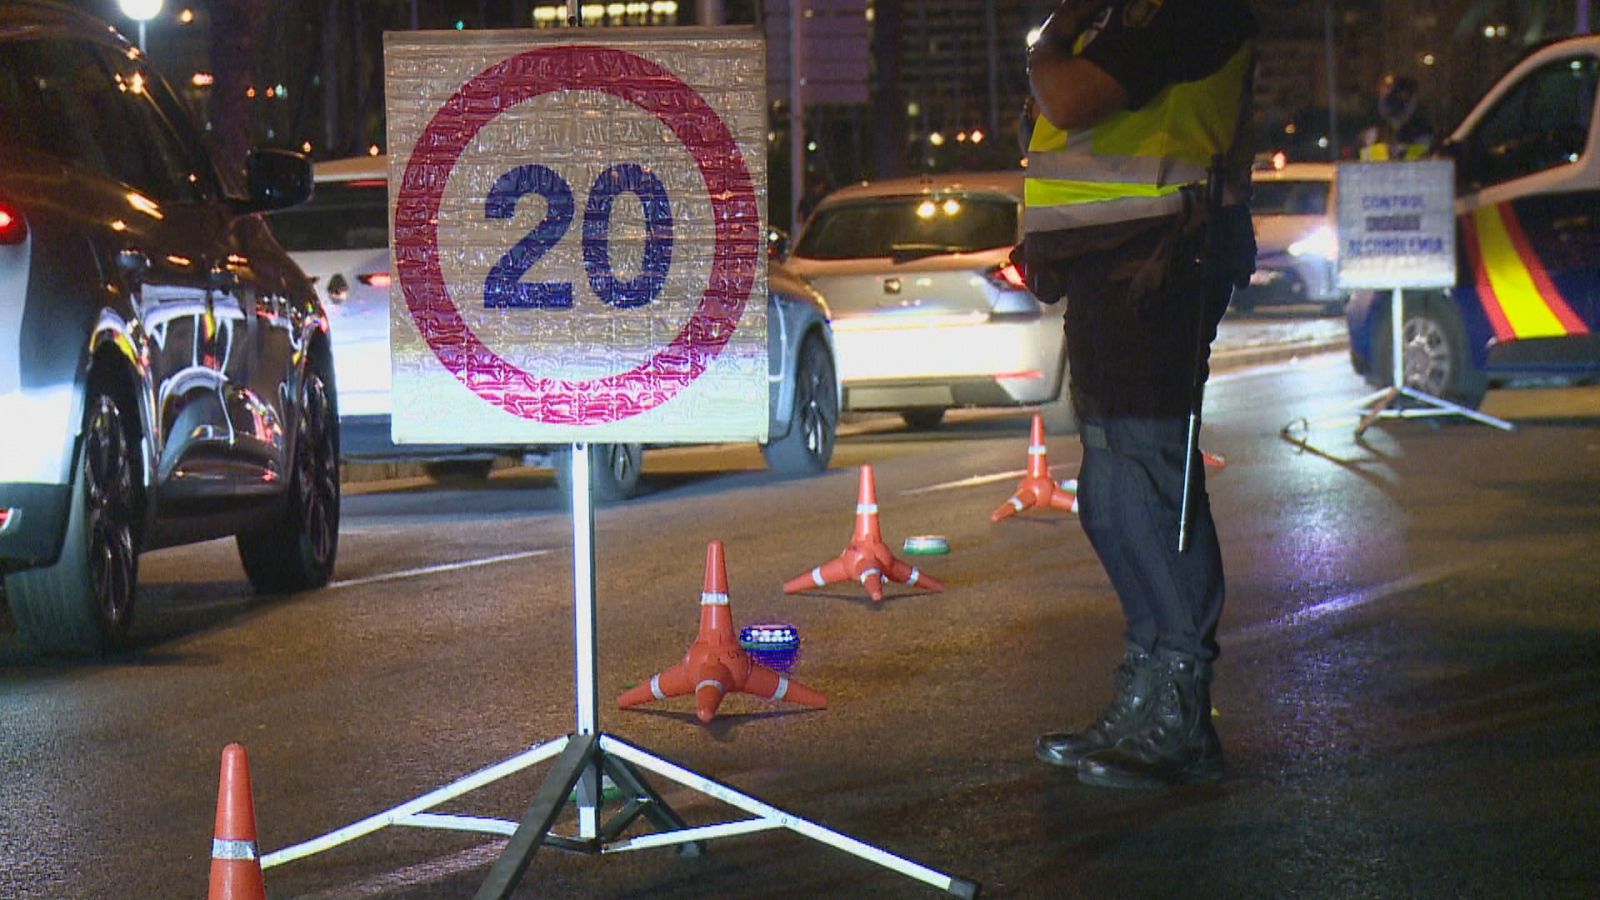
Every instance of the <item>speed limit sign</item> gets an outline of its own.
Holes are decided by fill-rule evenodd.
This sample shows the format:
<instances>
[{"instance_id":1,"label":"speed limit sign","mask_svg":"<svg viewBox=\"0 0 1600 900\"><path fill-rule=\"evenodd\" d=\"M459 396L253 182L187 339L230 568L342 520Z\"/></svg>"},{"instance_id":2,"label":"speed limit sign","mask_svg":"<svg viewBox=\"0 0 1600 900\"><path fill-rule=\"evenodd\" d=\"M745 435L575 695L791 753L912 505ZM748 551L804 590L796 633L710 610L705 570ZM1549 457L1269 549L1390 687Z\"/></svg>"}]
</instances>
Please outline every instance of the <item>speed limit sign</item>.
<instances>
[{"instance_id":1,"label":"speed limit sign","mask_svg":"<svg viewBox=\"0 0 1600 900\"><path fill-rule=\"evenodd\" d=\"M396 278L391 286L392 430L395 443L693 442L765 439L767 426L766 287L764 232L766 130L764 52L759 34L746 28L644 29L390 33L385 46L391 233Z\"/></svg>"}]
</instances>

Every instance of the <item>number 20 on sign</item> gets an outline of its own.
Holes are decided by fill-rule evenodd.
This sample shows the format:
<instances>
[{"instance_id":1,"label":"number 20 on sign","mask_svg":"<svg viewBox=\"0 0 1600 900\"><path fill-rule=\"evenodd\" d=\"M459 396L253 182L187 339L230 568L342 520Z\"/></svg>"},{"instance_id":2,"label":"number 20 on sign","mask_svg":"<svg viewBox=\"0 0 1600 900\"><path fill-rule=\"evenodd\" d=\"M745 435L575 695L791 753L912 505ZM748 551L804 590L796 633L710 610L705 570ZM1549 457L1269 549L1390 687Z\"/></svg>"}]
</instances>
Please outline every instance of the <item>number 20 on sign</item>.
<instances>
[{"instance_id":1,"label":"number 20 on sign","mask_svg":"<svg viewBox=\"0 0 1600 900\"><path fill-rule=\"evenodd\" d=\"M386 49L392 223L397 284L391 289L394 437L400 443L505 444L580 441L689 442L764 439L767 420L766 295L762 213L765 195L765 106L762 44L754 34L691 30L672 39L626 29L603 45L573 42L569 33L511 32L391 34Z\"/></svg>"}]
</instances>

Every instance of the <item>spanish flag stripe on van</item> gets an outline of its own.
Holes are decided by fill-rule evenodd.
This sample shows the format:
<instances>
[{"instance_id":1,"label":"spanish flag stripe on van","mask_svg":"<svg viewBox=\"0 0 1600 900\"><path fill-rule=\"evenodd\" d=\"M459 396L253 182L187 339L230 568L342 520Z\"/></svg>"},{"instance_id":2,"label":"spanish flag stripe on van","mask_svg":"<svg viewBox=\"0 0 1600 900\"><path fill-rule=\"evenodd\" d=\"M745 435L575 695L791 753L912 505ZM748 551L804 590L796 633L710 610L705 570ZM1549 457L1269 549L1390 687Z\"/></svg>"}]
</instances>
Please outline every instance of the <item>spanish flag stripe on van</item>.
<instances>
[{"instance_id":1,"label":"spanish flag stripe on van","mask_svg":"<svg viewBox=\"0 0 1600 900\"><path fill-rule=\"evenodd\" d=\"M1472 212L1469 238L1477 247L1474 276L1480 287L1481 300L1500 340L1556 337L1588 332L1587 328L1549 278L1544 266L1532 249L1509 204L1479 207ZM1490 288L1486 293L1481 287L1486 279Z\"/></svg>"},{"instance_id":2,"label":"spanish flag stripe on van","mask_svg":"<svg viewBox=\"0 0 1600 900\"><path fill-rule=\"evenodd\" d=\"M1508 233L1521 258L1527 262L1530 275L1539 291L1540 295L1546 299L1551 313L1555 316L1565 330L1565 334L1584 334L1589 330L1582 318L1575 312L1549 276L1549 271L1535 252L1523 228L1521 221L1509 205L1504 207L1503 216Z\"/></svg>"},{"instance_id":3,"label":"spanish flag stripe on van","mask_svg":"<svg viewBox=\"0 0 1600 900\"><path fill-rule=\"evenodd\" d=\"M1493 329L1495 339L1500 342L1513 340L1515 335L1491 284L1478 241L1476 227L1462 228L1463 246L1480 303Z\"/></svg>"}]
</instances>

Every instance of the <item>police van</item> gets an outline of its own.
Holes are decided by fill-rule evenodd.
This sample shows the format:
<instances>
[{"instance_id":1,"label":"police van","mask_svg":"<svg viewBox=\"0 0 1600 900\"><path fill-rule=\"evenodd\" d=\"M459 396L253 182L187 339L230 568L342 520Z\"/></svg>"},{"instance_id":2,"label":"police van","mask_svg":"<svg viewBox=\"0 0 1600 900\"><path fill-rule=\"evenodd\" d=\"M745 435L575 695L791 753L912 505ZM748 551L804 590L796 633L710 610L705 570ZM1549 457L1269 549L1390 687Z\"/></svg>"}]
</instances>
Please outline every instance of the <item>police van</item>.
<instances>
[{"instance_id":1,"label":"police van","mask_svg":"<svg viewBox=\"0 0 1600 900\"><path fill-rule=\"evenodd\" d=\"M1600 74L1600 34L1557 41L1530 53L1492 86L1439 149L1456 163L1457 279L1453 289L1421 295L1406 292L1402 358L1405 382L1412 387L1475 409L1491 384L1547 379L1574 382L1600 379L1600 115L1595 107ZM1356 294L1347 307L1351 360L1356 371L1377 387L1392 382L1390 292Z\"/></svg>"}]
</instances>

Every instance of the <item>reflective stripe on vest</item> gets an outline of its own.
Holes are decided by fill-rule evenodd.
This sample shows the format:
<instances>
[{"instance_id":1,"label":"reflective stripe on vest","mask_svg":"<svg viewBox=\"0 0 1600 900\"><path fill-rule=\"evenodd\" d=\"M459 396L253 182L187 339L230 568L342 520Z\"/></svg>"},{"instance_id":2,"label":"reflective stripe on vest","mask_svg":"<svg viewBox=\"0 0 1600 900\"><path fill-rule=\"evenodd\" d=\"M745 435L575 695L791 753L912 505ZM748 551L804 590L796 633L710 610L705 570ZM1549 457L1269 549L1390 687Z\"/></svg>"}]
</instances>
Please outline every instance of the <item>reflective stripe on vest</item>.
<instances>
[{"instance_id":1,"label":"reflective stripe on vest","mask_svg":"<svg viewBox=\"0 0 1600 900\"><path fill-rule=\"evenodd\" d=\"M1178 212L1182 209L1181 187L1203 181L1213 156L1228 151L1237 129L1244 92L1254 57L1252 42L1245 42L1220 70L1201 80L1168 85L1141 109L1120 111L1089 129L1065 132L1040 117L1030 140L1025 188L1025 231L1035 233L1132 220Z\"/></svg>"}]
</instances>

